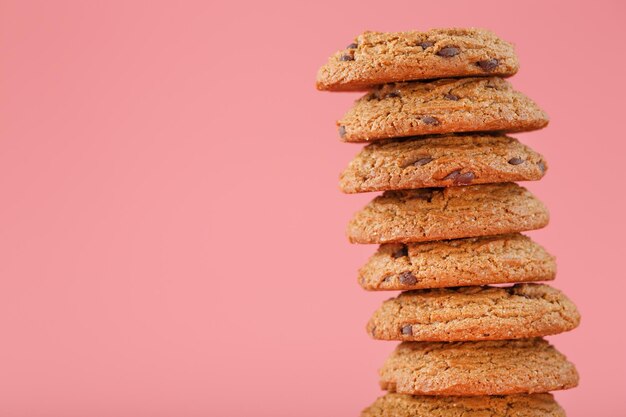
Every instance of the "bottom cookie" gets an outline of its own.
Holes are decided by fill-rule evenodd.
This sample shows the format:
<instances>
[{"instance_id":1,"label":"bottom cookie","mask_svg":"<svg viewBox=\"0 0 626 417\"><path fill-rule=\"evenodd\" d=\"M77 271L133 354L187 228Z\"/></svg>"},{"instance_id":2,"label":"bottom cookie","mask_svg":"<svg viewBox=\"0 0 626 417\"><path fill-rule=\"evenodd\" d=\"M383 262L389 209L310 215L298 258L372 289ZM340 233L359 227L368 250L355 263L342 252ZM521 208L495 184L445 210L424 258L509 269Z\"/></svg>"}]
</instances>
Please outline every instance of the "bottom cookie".
<instances>
[{"instance_id":1,"label":"bottom cookie","mask_svg":"<svg viewBox=\"0 0 626 417\"><path fill-rule=\"evenodd\" d=\"M492 396L460 397L430 396L414 396L398 394L388 394L379 398L369 407L362 412L361 417L565 417L565 412L554 399L551 394L543 394Z\"/></svg>"},{"instance_id":2,"label":"bottom cookie","mask_svg":"<svg viewBox=\"0 0 626 417\"><path fill-rule=\"evenodd\" d=\"M574 365L542 338L496 341L462 342L402 342L386 361L380 371L380 387L390 392L415 395L469 396L545 393L549 391L572 388L578 384L578 375Z\"/></svg>"}]
</instances>

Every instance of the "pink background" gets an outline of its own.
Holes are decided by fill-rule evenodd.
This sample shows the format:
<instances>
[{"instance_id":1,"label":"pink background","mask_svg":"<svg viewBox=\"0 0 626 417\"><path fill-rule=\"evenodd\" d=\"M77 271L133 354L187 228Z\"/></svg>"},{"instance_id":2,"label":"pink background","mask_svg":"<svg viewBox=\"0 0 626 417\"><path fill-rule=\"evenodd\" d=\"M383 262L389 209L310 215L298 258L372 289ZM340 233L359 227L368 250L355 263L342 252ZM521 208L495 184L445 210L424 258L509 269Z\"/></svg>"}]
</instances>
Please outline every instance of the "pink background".
<instances>
[{"instance_id":1,"label":"pink background","mask_svg":"<svg viewBox=\"0 0 626 417\"><path fill-rule=\"evenodd\" d=\"M357 96L315 92L315 72L328 56L365 29L390 30L458 26L487 27L516 44L523 68L511 81L545 108L553 120L547 130L517 136L546 155L551 168L544 181L527 185L550 206L553 220L547 229L531 234L560 259L557 285L578 303L584 319L578 330L552 339L578 366L583 378L579 389L557 394L570 416L626 416L624 233L626 148L624 134L626 8L621 1L433 1L373 2L335 1L306 2L1 1L0 18L0 374L0 416L355 416L379 394L376 371L395 344L369 340L362 327L372 312L390 293L366 293L357 286L354 272L374 250L373 246L349 246L344 236L345 223L372 195L344 196L337 190L337 175L360 147L339 143L334 124Z\"/></svg>"}]
</instances>

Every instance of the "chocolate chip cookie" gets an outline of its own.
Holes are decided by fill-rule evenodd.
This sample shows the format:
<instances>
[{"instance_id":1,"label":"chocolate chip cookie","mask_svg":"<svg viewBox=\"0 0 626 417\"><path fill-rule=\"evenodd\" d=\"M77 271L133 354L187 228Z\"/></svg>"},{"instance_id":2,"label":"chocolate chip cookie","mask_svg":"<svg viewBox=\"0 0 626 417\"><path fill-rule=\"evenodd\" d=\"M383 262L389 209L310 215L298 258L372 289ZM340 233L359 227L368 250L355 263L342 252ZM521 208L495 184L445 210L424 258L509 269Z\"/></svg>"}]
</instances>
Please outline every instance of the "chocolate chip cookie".
<instances>
[{"instance_id":1,"label":"chocolate chip cookie","mask_svg":"<svg viewBox=\"0 0 626 417\"><path fill-rule=\"evenodd\" d=\"M381 245L378 250L360 270L358 281L365 290L403 290L523 282L553 280L556 273L556 259L542 247L526 236L519 234L507 234L494 236L405 244L395 243Z\"/></svg>"},{"instance_id":2,"label":"chocolate chip cookie","mask_svg":"<svg viewBox=\"0 0 626 417\"><path fill-rule=\"evenodd\" d=\"M450 77L491 75L510 76L518 71L518 61L512 45L502 40L490 31L479 29L452 29L436 29L425 32L410 31L406 32L384 33L368 31L360 35L344 49L335 53L319 71L317 77L317 88L321 90L340 91L363 90L374 85L392 82Z\"/></svg>"},{"instance_id":3,"label":"chocolate chip cookie","mask_svg":"<svg viewBox=\"0 0 626 417\"><path fill-rule=\"evenodd\" d=\"M403 394L422 395L453 395L464 396L485 395L532 394L572 388L578 385L578 374L573 364L546 341L540 338L502 341L453 342L402 342L386 361L380 371L381 387L386 390Z\"/></svg>"},{"instance_id":4,"label":"chocolate chip cookie","mask_svg":"<svg viewBox=\"0 0 626 417\"><path fill-rule=\"evenodd\" d=\"M347 142L365 142L389 138L460 132L493 131L527 131L545 127L548 123L548 117L533 101L514 89L508 81L497 77L443 79L434 81L387 84L376 88L358 100L337 124L340 137Z\"/></svg>"},{"instance_id":5,"label":"chocolate chip cookie","mask_svg":"<svg viewBox=\"0 0 626 417\"><path fill-rule=\"evenodd\" d=\"M351 243L376 244L397 242L406 243L451 239L510 233L543 228L549 222L549 215L545 206L524 188L514 183L502 183L470 186L396 191L387 191L372 201L352 218L348 225L347 234Z\"/></svg>"},{"instance_id":6,"label":"chocolate chip cookie","mask_svg":"<svg viewBox=\"0 0 626 417\"><path fill-rule=\"evenodd\" d=\"M574 304L560 291L545 284L517 284L510 287L502 287L476 286L470 287L415 290L401 293L398 297L385 301L379 309L374 313L367 326L367 331L373 338L382 340L417 341L465 341L518 339L552 335L568 331L577 327L580 321L580 315Z\"/></svg>"},{"instance_id":7,"label":"chocolate chip cookie","mask_svg":"<svg viewBox=\"0 0 626 417\"><path fill-rule=\"evenodd\" d=\"M340 176L340 188L347 193L352 193L432 187L443 187L460 185L540 180L546 172L547 164L542 156L513 138L502 135L482 135L466 135L387 140L369 144L354 158Z\"/></svg>"},{"instance_id":8,"label":"chocolate chip cookie","mask_svg":"<svg viewBox=\"0 0 626 417\"><path fill-rule=\"evenodd\" d=\"M540 394L524 394L500 396L476 396L470 397L452 396L417 396L389 393L377 399L377 400L362 412L361 417L566 417L565 413L551 394L544 393Z\"/></svg>"}]
</instances>

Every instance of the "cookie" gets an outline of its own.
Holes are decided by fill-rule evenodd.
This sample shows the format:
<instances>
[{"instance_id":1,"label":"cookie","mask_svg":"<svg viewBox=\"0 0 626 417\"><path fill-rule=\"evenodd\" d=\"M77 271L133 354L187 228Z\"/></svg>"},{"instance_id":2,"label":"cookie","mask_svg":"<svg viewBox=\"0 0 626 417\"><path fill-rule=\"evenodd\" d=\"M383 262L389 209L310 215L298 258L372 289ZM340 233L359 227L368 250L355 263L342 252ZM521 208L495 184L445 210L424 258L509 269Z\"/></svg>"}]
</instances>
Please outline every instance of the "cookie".
<instances>
[{"instance_id":1,"label":"cookie","mask_svg":"<svg viewBox=\"0 0 626 417\"><path fill-rule=\"evenodd\" d=\"M417 341L471 341L517 339L553 335L571 330L578 326L580 318L577 308L561 291L544 284L517 284L510 287L501 287L477 286L469 287L416 290L401 293L398 297L385 301L368 322L367 331L373 338L382 340Z\"/></svg>"},{"instance_id":2,"label":"cookie","mask_svg":"<svg viewBox=\"0 0 626 417\"><path fill-rule=\"evenodd\" d=\"M553 280L556 273L556 259L542 247L520 233L472 238L405 244L394 243L381 245L378 250L360 270L358 281L365 290L403 290L523 282Z\"/></svg>"},{"instance_id":3,"label":"cookie","mask_svg":"<svg viewBox=\"0 0 626 417\"><path fill-rule=\"evenodd\" d=\"M452 397L448 396L415 396L389 393L377 399L377 400L362 412L361 417L566 417L565 413L551 394L546 393L497 396Z\"/></svg>"},{"instance_id":4,"label":"cookie","mask_svg":"<svg viewBox=\"0 0 626 417\"><path fill-rule=\"evenodd\" d=\"M534 102L519 92L515 91L509 82L497 77L446 79L425 82L417 82L389 84L378 87L358 100L338 123L340 137L347 142L364 142L390 138L459 132L492 131L527 131L545 127L548 123L548 117Z\"/></svg>"},{"instance_id":5,"label":"cookie","mask_svg":"<svg viewBox=\"0 0 626 417\"><path fill-rule=\"evenodd\" d=\"M548 167L542 156L513 138L502 135L474 135L430 137L388 140L378 142L367 145L350 163L340 176L340 188L347 193L352 193L432 187L444 187L461 185L540 180Z\"/></svg>"},{"instance_id":6,"label":"cookie","mask_svg":"<svg viewBox=\"0 0 626 417\"><path fill-rule=\"evenodd\" d=\"M380 371L381 387L386 390L403 394L422 395L455 395L462 396L537 393L573 388L578 385L578 374L573 364L546 341L540 338L502 341L453 342L402 342L386 361Z\"/></svg>"},{"instance_id":7,"label":"cookie","mask_svg":"<svg viewBox=\"0 0 626 417\"><path fill-rule=\"evenodd\" d=\"M396 191L387 191L372 201L352 218L348 225L347 234L350 242L364 244L400 242L404 243L451 239L510 233L541 228L548 224L549 213L543 204L524 188L514 183L502 183L470 186Z\"/></svg>"},{"instance_id":8,"label":"cookie","mask_svg":"<svg viewBox=\"0 0 626 417\"><path fill-rule=\"evenodd\" d=\"M347 47L331 56L327 64L320 68L317 77L317 86L318 90L343 91L365 90L374 85L400 81L449 77L490 75L509 76L517 72L519 64L512 45L502 40L490 31L479 29L454 29L436 29L425 32L412 31L408 32L384 33L368 31L360 35Z\"/></svg>"}]
</instances>

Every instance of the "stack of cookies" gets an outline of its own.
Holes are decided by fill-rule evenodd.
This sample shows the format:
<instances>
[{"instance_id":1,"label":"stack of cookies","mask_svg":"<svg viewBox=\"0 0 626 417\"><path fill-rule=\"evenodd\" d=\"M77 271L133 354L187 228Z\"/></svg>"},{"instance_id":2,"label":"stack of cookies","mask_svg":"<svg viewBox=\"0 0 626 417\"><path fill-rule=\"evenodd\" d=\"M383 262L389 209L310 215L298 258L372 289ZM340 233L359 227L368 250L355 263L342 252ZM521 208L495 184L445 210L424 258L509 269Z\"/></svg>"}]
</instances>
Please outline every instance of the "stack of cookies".
<instances>
[{"instance_id":1,"label":"stack of cookies","mask_svg":"<svg viewBox=\"0 0 626 417\"><path fill-rule=\"evenodd\" d=\"M504 133L537 130L549 124L545 113L504 78L517 73L518 63L513 47L489 31L473 29L443 29L424 32L384 33L367 32L330 58L318 73L317 88L330 91L367 91L338 123L339 134L344 142L368 143L340 176L340 187L346 193L383 192L352 218L346 231L352 243L381 245L359 273L359 284L368 291L403 291L384 303L372 316L366 329L374 339L401 342L380 369L380 385L388 393L374 402L362 415L394 417L565 416L549 392L577 386L578 378L576 367L542 337L571 330L579 324L580 316L574 304L556 288L534 282L554 280L556 269L554 257L521 232L546 227L550 215L543 204L515 181L534 181L542 179L548 167L541 155Z\"/></svg>"}]
</instances>

